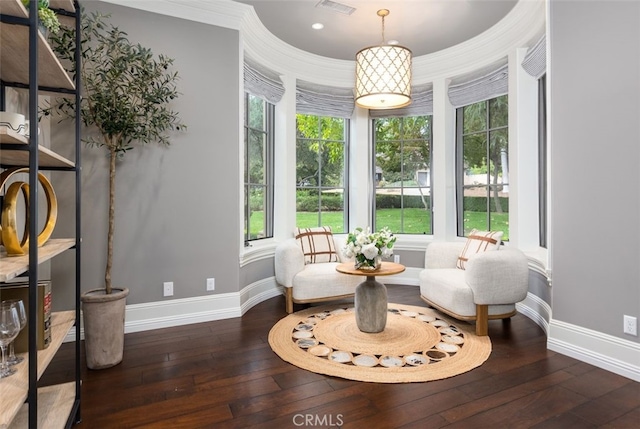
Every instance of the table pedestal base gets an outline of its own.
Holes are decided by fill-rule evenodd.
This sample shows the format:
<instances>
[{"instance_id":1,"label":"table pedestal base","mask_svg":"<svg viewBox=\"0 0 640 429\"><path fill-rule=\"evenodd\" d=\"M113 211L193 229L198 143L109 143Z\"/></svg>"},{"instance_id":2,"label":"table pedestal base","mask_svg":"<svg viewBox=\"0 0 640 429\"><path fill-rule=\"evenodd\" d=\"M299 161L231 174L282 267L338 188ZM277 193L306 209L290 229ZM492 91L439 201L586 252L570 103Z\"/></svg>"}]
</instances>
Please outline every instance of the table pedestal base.
<instances>
[{"instance_id":1,"label":"table pedestal base","mask_svg":"<svg viewBox=\"0 0 640 429\"><path fill-rule=\"evenodd\" d=\"M378 333L383 331L386 325L387 317L387 306L388 302L386 286L375 280L375 276L369 276L367 279L356 287L354 301L356 322L360 331L370 333Z\"/></svg>"}]
</instances>

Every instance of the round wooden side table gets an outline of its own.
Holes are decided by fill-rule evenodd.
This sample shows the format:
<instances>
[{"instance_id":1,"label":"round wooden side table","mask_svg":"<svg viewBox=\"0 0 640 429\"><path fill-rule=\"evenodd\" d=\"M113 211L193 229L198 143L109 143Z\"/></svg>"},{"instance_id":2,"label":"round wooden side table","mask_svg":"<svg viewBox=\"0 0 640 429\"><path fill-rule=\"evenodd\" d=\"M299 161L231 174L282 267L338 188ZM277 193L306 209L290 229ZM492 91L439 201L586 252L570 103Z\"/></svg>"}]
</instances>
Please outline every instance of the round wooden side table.
<instances>
[{"instance_id":1,"label":"round wooden side table","mask_svg":"<svg viewBox=\"0 0 640 429\"><path fill-rule=\"evenodd\" d=\"M405 270L405 266L397 263L389 262L382 262L381 266L378 270L372 271L356 269L353 263L345 263L339 264L336 268L337 271L345 274L354 275L366 276L365 281L361 283L356 287L354 299L356 323L360 331L370 333L378 333L383 331L386 325L387 315L387 306L388 302L386 286L376 280L376 276L386 276L400 273Z\"/></svg>"}]
</instances>

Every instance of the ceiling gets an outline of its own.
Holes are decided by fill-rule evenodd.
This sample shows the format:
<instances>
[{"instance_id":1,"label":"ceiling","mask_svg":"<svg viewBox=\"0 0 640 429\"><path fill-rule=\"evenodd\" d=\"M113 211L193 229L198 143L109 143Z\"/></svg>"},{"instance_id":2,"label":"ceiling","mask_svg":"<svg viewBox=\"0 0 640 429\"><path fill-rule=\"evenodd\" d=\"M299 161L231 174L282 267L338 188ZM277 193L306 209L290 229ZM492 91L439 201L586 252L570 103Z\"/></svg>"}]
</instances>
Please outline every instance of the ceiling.
<instances>
[{"instance_id":1,"label":"ceiling","mask_svg":"<svg viewBox=\"0 0 640 429\"><path fill-rule=\"evenodd\" d=\"M411 50L415 56L426 55L453 46L480 34L500 21L516 4L516 0L311 0L235 0L254 7L259 19L270 32L283 41L295 47L321 56L351 61L361 48L379 44L382 40L382 21L376 12L380 9L390 9L390 14L385 19L385 38L387 42L394 40ZM356 9L349 15L318 5L325 2L349 6ZM320 30L311 29L313 23L322 23L325 27Z\"/></svg>"}]
</instances>

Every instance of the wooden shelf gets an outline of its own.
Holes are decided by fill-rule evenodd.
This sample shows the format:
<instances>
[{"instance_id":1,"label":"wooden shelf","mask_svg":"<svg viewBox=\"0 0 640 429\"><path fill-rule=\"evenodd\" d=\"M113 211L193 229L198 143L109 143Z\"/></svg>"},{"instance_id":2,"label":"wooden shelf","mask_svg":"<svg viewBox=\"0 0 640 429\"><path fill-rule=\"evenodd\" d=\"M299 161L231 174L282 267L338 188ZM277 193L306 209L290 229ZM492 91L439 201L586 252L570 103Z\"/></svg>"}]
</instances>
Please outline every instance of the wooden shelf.
<instances>
[{"instance_id":1,"label":"wooden shelf","mask_svg":"<svg viewBox=\"0 0 640 429\"><path fill-rule=\"evenodd\" d=\"M19 416L24 415L23 411L17 412L22 408L27 408L24 404L28 391L28 353L23 353L24 361L12 367L18 372L10 377L0 379L0 429L10 427L27 427L25 423L17 425L15 420L20 420ZM51 344L47 348L38 351L38 379L40 378L58 350L69 331L75 325L75 310L53 313L51 319ZM47 413L51 411L65 413L59 410L49 410L45 404L39 404L38 420L42 422ZM71 398L75 398L75 382L71 382L72 389ZM56 401L59 400L60 395L47 393L46 397L55 397ZM48 419L46 425L39 424L38 427L59 427L48 425ZM65 423L69 414L70 408L65 415ZM41 393L43 389L39 389L39 403ZM57 388L60 386L52 386Z\"/></svg>"},{"instance_id":2,"label":"wooden shelf","mask_svg":"<svg viewBox=\"0 0 640 429\"><path fill-rule=\"evenodd\" d=\"M29 255L11 257L7 256L6 252L3 247L0 251L0 282L6 282L27 271L29 267ZM76 239L50 239L42 246L38 250L39 263L44 262L69 249L75 245Z\"/></svg>"},{"instance_id":3,"label":"wooden shelf","mask_svg":"<svg viewBox=\"0 0 640 429\"><path fill-rule=\"evenodd\" d=\"M0 22L0 34L2 34L2 48L0 52L0 62L2 66L0 70L0 79L6 82L29 84L29 26L4 23ZM39 86L74 90L75 86L72 80L63 67L43 35L38 33L38 68ZM28 18L28 12L19 0L1 0L0 5L0 13L23 18Z\"/></svg>"},{"instance_id":4,"label":"wooden shelf","mask_svg":"<svg viewBox=\"0 0 640 429\"><path fill-rule=\"evenodd\" d=\"M64 10L68 12L75 12L75 8L72 0L50 0L49 3L49 7L53 9L60 9Z\"/></svg>"},{"instance_id":5,"label":"wooden shelf","mask_svg":"<svg viewBox=\"0 0 640 429\"><path fill-rule=\"evenodd\" d=\"M61 167L74 168L75 163L59 155L48 148L39 145L39 166L43 168L52 167ZM7 166L29 166L29 152L26 150L11 150L3 149L0 158L2 165ZM26 146L29 143L27 138L5 127L0 127L0 143L23 144Z\"/></svg>"},{"instance_id":6,"label":"wooden shelf","mask_svg":"<svg viewBox=\"0 0 640 429\"><path fill-rule=\"evenodd\" d=\"M51 342L48 347L34 354L22 353L23 361L15 366L16 373L0 380L0 429L34 427L45 428L65 428L77 402L76 389L80 380L37 389L37 400L36 421L29 421L29 404L25 403L30 393L35 394L30 388L36 384L56 354L69 331L77 323L75 319L79 298L76 294L75 304L76 310L52 313L51 318ZM0 80L10 86L29 87L30 46L30 30L29 13L20 0L0 0L0 13L5 17L17 17L0 22L0 35L2 42L0 53ZM37 31L37 48L38 88L29 88L31 98L39 90L41 94L67 97L76 91L74 82L64 68L43 34ZM0 246L0 282L6 282L29 270L30 264L40 264L75 246L76 238L50 239L38 249L38 261L30 260L29 255L9 257L4 248ZM29 167L30 153L28 149L29 139L5 128L0 128L0 164L4 167L18 166ZM57 154L48 148L38 145L38 168L51 168L74 169L75 163ZM72 0L49 0L50 8L75 14L75 18L64 12L58 15L65 26L69 22L74 23L78 15ZM36 381L29 375L29 360L33 365L33 359L37 359ZM79 288L79 276L77 276L75 288ZM79 365L79 355L76 353L76 365Z\"/></svg>"},{"instance_id":7,"label":"wooden shelf","mask_svg":"<svg viewBox=\"0 0 640 429\"><path fill-rule=\"evenodd\" d=\"M58 385L44 387L38 389L38 420L37 427L42 428L50 428L54 429L61 428L65 428L75 400L75 382L71 382ZM24 404L15 418L8 427L10 429L22 429L28 427L28 404Z\"/></svg>"}]
</instances>

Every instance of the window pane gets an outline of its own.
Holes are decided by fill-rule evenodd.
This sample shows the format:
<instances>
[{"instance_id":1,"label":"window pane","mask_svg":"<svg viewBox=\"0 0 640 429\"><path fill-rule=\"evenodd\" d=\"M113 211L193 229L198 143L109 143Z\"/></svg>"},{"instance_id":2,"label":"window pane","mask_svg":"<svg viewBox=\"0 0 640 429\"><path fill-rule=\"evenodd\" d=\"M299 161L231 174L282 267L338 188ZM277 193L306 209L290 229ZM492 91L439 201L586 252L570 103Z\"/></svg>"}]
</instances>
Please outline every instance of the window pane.
<instances>
[{"instance_id":1,"label":"window pane","mask_svg":"<svg viewBox=\"0 0 640 429\"><path fill-rule=\"evenodd\" d=\"M248 149L249 157L249 183L260 184L266 183L265 170L265 161L266 135L261 132L250 130L249 133L249 145Z\"/></svg>"},{"instance_id":2,"label":"window pane","mask_svg":"<svg viewBox=\"0 0 640 429\"><path fill-rule=\"evenodd\" d=\"M376 180L375 213L375 229L387 226L393 233L432 234L431 219L430 170L431 156L430 152L431 116L417 116L415 117L383 118L373 121L376 130L375 153L375 176Z\"/></svg>"},{"instance_id":3,"label":"window pane","mask_svg":"<svg viewBox=\"0 0 640 429\"><path fill-rule=\"evenodd\" d=\"M486 115L486 102L480 102L464 107L463 110L464 119L463 122L463 133L466 134L483 130L487 130Z\"/></svg>"},{"instance_id":4,"label":"window pane","mask_svg":"<svg viewBox=\"0 0 640 429\"><path fill-rule=\"evenodd\" d=\"M509 169L508 162L508 108L507 95L465 107L458 110L458 119L463 121L462 133L458 134L457 140L463 149L457 153L463 158L457 162L464 170L458 173L458 195L462 194L462 201L458 200L458 233L467 236L472 229L489 230L500 230L504 232L503 240L507 240L509 223L508 214ZM486 116L489 112L489 124L487 124Z\"/></svg>"},{"instance_id":5,"label":"window pane","mask_svg":"<svg viewBox=\"0 0 640 429\"><path fill-rule=\"evenodd\" d=\"M248 124L250 128L261 130L265 130L265 117L264 113L265 107L265 102L261 98L249 95L249 120Z\"/></svg>"},{"instance_id":6,"label":"window pane","mask_svg":"<svg viewBox=\"0 0 640 429\"><path fill-rule=\"evenodd\" d=\"M274 105L245 92L244 155L244 217L243 222L245 244L249 241L273 236L273 153L274 131L273 123Z\"/></svg>"},{"instance_id":7,"label":"window pane","mask_svg":"<svg viewBox=\"0 0 640 429\"><path fill-rule=\"evenodd\" d=\"M500 130L489 132L490 140L490 163L489 167L490 179L491 184L507 183L503 181L508 179L508 129L500 129Z\"/></svg>"},{"instance_id":8,"label":"window pane","mask_svg":"<svg viewBox=\"0 0 640 429\"><path fill-rule=\"evenodd\" d=\"M320 157L322 165L320 166L322 187L343 187L344 165L344 145L340 142L328 142L323 145L322 157Z\"/></svg>"},{"instance_id":9,"label":"window pane","mask_svg":"<svg viewBox=\"0 0 640 429\"><path fill-rule=\"evenodd\" d=\"M417 116L413 117L408 117L404 118L403 135L404 140L420 139L425 140L430 140L431 133L430 126L430 117L426 116Z\"/></svg>"},{"instance_id":10,"label":"window pane","mask_svg":"<svg viewBox=\"0 0 640 429\"><path fill-rule=\"evenodd\" d=\"M463 145L465 172L467 176L469 176L470 183L487 183L487 165L486 161L487 153L487 137L486 133L478 133L465 136L463 139ZM465 178L465 185L469 184Z\"/></svg>"},{"instance_id":11,"label":"window pane","mask_svg":"<svg viewBox=\"0 0 640 429\"><path fill-rule=\"evenodd\" d=\"M487 212L487 202L488 186L471 186L464 188L463 209L464 216L463 223L465 237L474 229L483 230L488 230L489 226Z\"/></svg>"},{"instance_id":12,"label":"window pane","mask_svg":"<svg viewBox=\"0 0 640 429\"><path fill-rule=\"evenodd\" d=\"M506 95L489 100L488 102L489 106L490 127L491 129L500 127L504 127L508 126L508 99Z\"/></svg>"},{"instance_id":13,"label":"window pane","mask_svg":"<svg viewBox=\"0 0 640 429\"><path fill-rule=\"evenodd\" d=\"M503 192L502 186L491 186L489 190L490 192L490 225L492 230L499 230L504 231L503 240L507 241L509 237L509 218L508 214L509 204L509 197L508 193Z\"/></svg>"},{"instance_id":14,"label":"window pane","mask_svg":"<svg viewBox=\"0 0 640 429\"><path fill-rule=\"evenodd\" d=\"M266 220L264 215L265 201L265 188L261 186L251 186L249 189L249 239L251 240L265 237L266 225Z\"/></svg>"},{"instance_id":15,"label":"window pane","mask_svg":"<svg viewBox=\"0 0 640 429\"><path fill-rule=\"evenodd\" d=\"M319 203L320 205L319 195L316 189L304 190L306 189L298 189L296 193L296 205L297 207L296 222L297 227L306 228L320 226L320 216Z\"/></svg>"},{"instance_id":16,"label":"window pane","mask_svg":"<svg viewBox=\"0 0 640 429\"><path fill-rule=\"evenodd\" d=\"M309 115L297 114L296 180L297 184L297 213L296 218L298 227L330 226L334 232L344 232L346 228L345 204L346 180L346 138L347 120L341 118L323 117Z\"/></svg>"},{"instance_id":17,"label":"window pane","mask_svg":"<svg viewBox=\"0 0 640 429\"><path fill-rule=\"evenodd\" d=\"M401 138L400 132L400 128L401 118L381 118L375 120L375 125L376 139L377 143L381 141L398 140Z\"/></svg>"},{"instance_id":18,"label":"window pane","mask_svg":"<svg viewBox=\"0 0 640 429\"><path fill-rule=\"evenodd\" d=\"M319 141L299 140L298 139L296 152L297 160L296 182L299 187L303 187L318 186L318 175L319 171L318 158L318 149L320 145Z\"/></svg>"}]
</instances>

